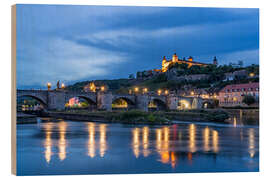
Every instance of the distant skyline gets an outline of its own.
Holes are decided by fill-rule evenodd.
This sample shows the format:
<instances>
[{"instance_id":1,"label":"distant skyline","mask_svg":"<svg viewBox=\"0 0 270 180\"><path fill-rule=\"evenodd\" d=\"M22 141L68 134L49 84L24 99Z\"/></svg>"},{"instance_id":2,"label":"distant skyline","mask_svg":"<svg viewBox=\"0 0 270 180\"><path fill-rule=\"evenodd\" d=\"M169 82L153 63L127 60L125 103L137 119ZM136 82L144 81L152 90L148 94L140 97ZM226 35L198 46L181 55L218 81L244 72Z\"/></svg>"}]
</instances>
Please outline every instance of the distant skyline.
<instances>
[{"instance_id":1,"label":"distant skyline","mask_svg":"<svg viewBox=\"0 0 270 180\"><path fill-rule=\"evenodd\" d=\"M58 79L66 84L70 84L77 81L103 79L127 78L130 74L134 74L138 71L161 68L162 57L166 56L169 60L175 52L179 58L193 56L194 60L205 63L212 63L213 57L216 56L220 64L236 63L242 59L245 66L252 64L259 64L259 9L241 8L215 8L149 7L115 6L91 6L49 5L17 5L17 88L45 88L48 81L55 85Z\"/></svg>"}]
</instances>

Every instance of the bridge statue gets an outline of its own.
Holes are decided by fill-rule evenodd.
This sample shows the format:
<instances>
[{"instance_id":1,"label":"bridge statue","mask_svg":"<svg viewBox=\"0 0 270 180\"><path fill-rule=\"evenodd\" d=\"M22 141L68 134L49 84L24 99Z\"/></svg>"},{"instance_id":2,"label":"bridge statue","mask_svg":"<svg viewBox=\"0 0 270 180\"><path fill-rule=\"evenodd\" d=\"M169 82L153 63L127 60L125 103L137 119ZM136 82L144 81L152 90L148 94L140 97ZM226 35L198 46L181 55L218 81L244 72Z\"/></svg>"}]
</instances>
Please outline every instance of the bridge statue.
<instances>
[{"instance_id":1,"label":"bridge statue","mask_svg":"<svg viewBox=\"0 0 270 180\"><path fill-rule=\"evenodd\" d=\"M57 84L57 89L60 89L60 81L58 79Z\"/></svg>"}]
</instances>

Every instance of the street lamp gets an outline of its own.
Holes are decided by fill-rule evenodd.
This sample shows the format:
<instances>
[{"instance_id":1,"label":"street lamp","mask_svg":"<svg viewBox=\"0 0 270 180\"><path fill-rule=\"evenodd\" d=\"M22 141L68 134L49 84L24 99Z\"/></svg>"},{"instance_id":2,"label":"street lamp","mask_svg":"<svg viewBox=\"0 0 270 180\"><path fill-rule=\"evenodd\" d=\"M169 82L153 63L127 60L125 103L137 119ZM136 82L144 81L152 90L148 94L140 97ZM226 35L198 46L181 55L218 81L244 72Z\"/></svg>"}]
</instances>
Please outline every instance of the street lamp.
<instances>
[{"instance_id":1,"label":"street lamp","mask_svg":"<svg viewBox=\"0 0 270 180\"><path fill-rule=\"evenodd\" d=\"M162 91L160 89L157 91L158 95L161 95Z\"/></svg>"},{"instance_id":2,"label":"street lamp","mask_svg":"<svg viewBox=\"0 0 270 180\"><path fill-rule=\"evenodd\" d=\"M139 88L137 87L135 87L134 90L137 94L139 92Z\"/></svg>"},{"instance_id":3,"label":"street lamp","mask_svg":"<svg viewBox=\"0 0 270 180\"><path fill-rule=\"evenodd\" d=\"M49 81L47 84L48 91L51 90L51 83Z\"/></svg>"},{"instance_id":4,"label":"street lamp","mask_svg":"<svg viewBox=\"0 0 270 180\"><path fill-rule=\"evenodd\" d=\"M104 86L100 86L102 87L100 88L103 93L105 91L105 87Z\"/></svg>"},{"instance_id":5,"label":"street lamp","mask_svg":"<svg viewBox=\"0 0 270 180\"><path fill-rule=\"evenodd\" d=\"M169 91L168 93L168 90L165 90L164 94L165 92L165 95L168 95Z\"/></svg>"},{"instance_id":6,"label":"street lamp","mask_svg":"<svg viewBox=\"0 0 270 180\"><path fill-rule=\"evenodd\" d=\"M147 93L148 91L147 87L146 89L145 87L143 90L143 93Z\"/></svg>"},{"instance_id":7,"label":"street lamp","mask_svg":"<svg viewBox=\"0 0 270 180\"><path fill-rule=\"evenodd\" d=\"M61 85L61 89L64 89L65 88L65 84L63 82Z\"/></svg>"}]
</instances>

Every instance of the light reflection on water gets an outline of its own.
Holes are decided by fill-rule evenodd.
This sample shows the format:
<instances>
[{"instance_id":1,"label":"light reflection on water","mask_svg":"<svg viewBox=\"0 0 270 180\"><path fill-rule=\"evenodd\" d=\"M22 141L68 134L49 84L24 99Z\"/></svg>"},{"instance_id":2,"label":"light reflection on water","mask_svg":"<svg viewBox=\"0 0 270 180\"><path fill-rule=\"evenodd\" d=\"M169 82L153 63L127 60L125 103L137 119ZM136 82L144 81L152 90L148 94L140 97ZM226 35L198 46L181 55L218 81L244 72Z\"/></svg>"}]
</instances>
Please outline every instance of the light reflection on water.
<instances>
[{"instance_id":1,"label":"light reflection on water","mask_svg":"<svg viewBox=\"0 0 270 180\"><path fill-rule=\"evenodd\" d=\"M62 121L56 122L41 123L39 126L33 125L19 125L18 132L19 132L18 139L20 139L18 146L21 157L21 174L27 174L22 170L28 167L36 168L31 165L23 166L27 158L41 154L43 159L35 158L35 162L42 165L42 159L45 160L44 174L61 174L68 174L72 172L64 169L73 166L83 169L79 163L86 163L89 169L82 172L83 174L102 173L102 164L113 162L118 164L104 168L104 172L130 173L137 172L136 168L140 169L143 168L148 169L152 166L157 168L145 172L196 172L229 171L258 171L258 127L238 128L234 126L230 127L224 127L208 125L186 124L180 124L169 126L138 126L115 124L109 124L89 122L87 123L81 122ZM22 148L28 145L23 142L29 142L29 148L34 140L37 145L40 140L44 143L36 147L39 150L31 152L31 147L27 151ZM129 169L124 172L118 169L125 167L125 162L133 161L134 167ZM36 135L24 137L27 130L23 126L35 131ZM197 168L203 163L208 163L209 168L205 167ZM249 158L251 164L246 165L245 158ZM232 166L232 159L236 159L234 163L238 165ZM29 170L28 174L33 174L36 172ZM100 169L96 169L98 164L100 164ZM214 157L214 163L210 163ZM161 164L166 165L161 168ZM232 169L228 170L229 165ZM92 162L92 165L87 164Z\"/></svg>"},{"instance_id":2,"label":"light reflection on water","mask_svg":"<svg viewBox=\"0 0 270 180\"><path fill-rule=\"evenodd\" d=\"M66 133L67 123L63 121L62 120L59 124L59 140L58 144L59 152L58 154L59 158L61 161L65 159L66 157L66 147L67 145L65 135Z\"/></svg>"},{"instance_id":3,"label":"light reflection on water","mask_svg":"<svg viewBox=\"0 0 270 180\"><path fill-rule=\"evenodd\" d=\"M51 136L52 132L52 128L53 124L51 123L47 123L44 125L45 131L45 136L46 136L44 144L44 148L45 150L44 155L47 163L49 163L51 159L52 153L53 155L52 150L52 145L53 147Z\"/></svg>"}]
</instances>

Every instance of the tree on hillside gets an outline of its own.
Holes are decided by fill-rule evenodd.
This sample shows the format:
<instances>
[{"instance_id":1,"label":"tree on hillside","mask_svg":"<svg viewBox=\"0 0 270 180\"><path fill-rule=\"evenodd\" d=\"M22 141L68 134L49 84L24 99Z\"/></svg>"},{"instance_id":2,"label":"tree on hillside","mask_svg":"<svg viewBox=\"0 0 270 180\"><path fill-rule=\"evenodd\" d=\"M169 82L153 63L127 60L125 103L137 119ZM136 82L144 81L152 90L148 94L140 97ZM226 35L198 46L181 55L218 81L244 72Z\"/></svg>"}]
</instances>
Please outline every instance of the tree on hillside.
<instances>
[{"instance_id":1,"label":"tree on hillside","mask_svg":"<svg viewBox=\"0 0 270 180\"><path fill-rule=\"evenodd\" d=\"M255 103L255 98L254 97L250 95L246 95L246 97L245 95L242 101L244 103L248 105L248 106Z\"/></svg>"},{"instance_id":2,"label":"tree on hillside","mask_svg":"<svg viewBox=\"0 0 270 180\"><path fill-rule=\"evenodd\" d=\"M135 79L134 74L129 74L129 79L134 79L134 77Z\"/></svg>"}]
</instances>

